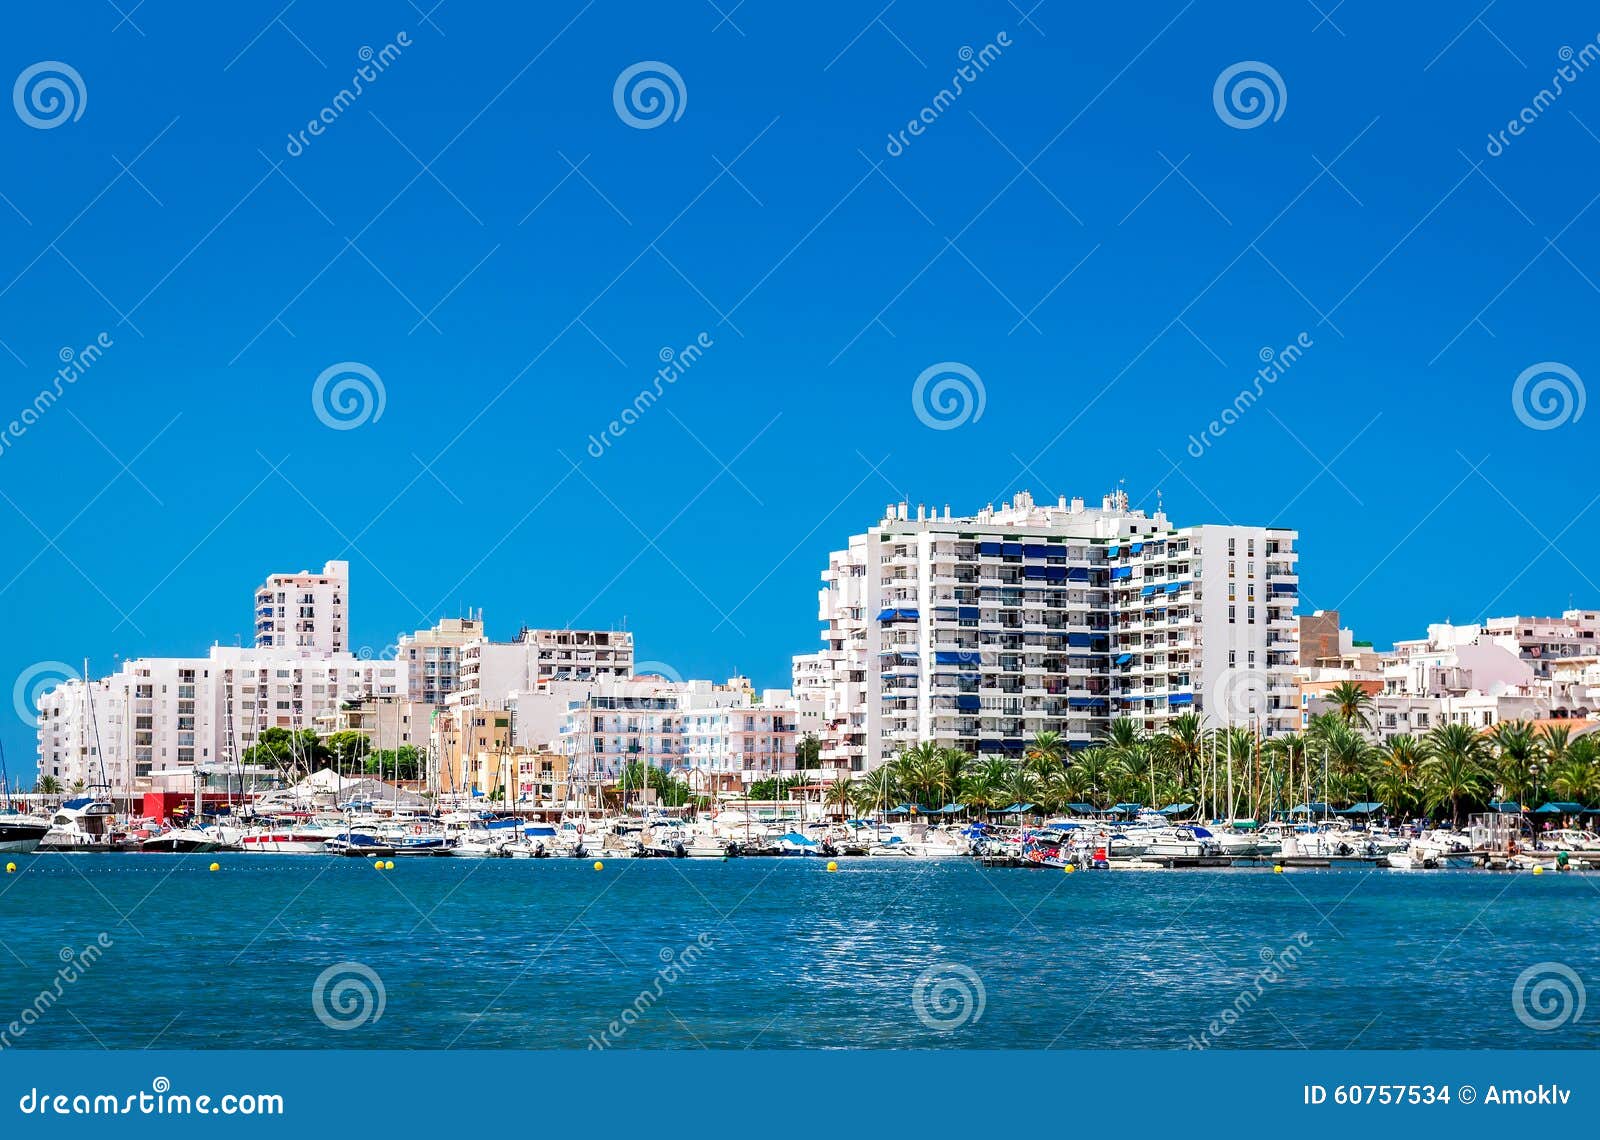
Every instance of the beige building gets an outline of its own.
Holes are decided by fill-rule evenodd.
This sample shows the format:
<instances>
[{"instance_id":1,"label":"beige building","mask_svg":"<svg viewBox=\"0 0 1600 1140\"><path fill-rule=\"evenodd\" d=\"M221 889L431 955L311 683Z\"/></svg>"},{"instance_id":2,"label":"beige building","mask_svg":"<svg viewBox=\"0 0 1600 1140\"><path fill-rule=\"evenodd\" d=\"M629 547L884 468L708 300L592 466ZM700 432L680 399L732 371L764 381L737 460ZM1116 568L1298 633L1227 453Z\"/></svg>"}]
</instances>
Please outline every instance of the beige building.
<instances>
[{"instance_id":1,"label":"beige building","mask_svg":"<svg viewBox=\"0 0 1600 1140\"><path fill-rule=\"evenodd\" d=\"M445 618L433 627L402 636L397 644L397 657L405 665L408 675L408 691L416 701L440 707L459 686L461 658L466 645L484 639L484 625L481 614L475 618Z\"/></svg>"}]
</instances>

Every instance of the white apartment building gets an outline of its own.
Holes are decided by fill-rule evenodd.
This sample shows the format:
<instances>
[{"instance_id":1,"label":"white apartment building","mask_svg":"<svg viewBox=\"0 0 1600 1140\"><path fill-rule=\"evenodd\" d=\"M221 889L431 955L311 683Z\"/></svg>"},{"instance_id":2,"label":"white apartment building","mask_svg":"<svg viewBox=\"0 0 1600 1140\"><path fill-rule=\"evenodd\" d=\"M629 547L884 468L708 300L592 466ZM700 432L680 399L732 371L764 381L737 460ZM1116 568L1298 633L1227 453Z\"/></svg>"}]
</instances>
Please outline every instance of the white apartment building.
<instances>
[{"instance_id":1,"label":"white apartment building","mask_svg":"<svg viewBox=\"0 0 1600 1140\"><path fill-rule=\"evenodd\" d=\"M255 643L257 648L294 648L332 653L346 652L349 644L349 564L344 561L328 561L320 573L305 571L293 574L272 574L254 593Z\"/></svg>"},{"instance_id":2,"label":"white apartment building","mask_svg":"<svg viewBox=\"0 0 1600 1140\"><path fill-rule=\"evenodd\" d=\"M824 759L854 771L869 770L922 741L976 753L1019 755L1035 732L1058 731L1073 748L1087 747L1118 717L1130 717L1152 731L1185 712L1198 712L1211 724L1255 724L1267 736L1293 730L1298 720L1294 673L1298 663L1296 531L1235 525L1173 528L1164 514L1130 509L1124 492L1107 495L1097 509L1064 497L1052 506L1038 505L1025 490L1003 505L964 518L891 504L880 521L830 557L819 599L825 649L803 671L828 677Z\"/></svg>"},{"instance_id":3,"label":"white apartment building","mask_svg":"<svg viewBox=\"0 0 1600 1140\"><path fill-rule=\"evenodd\" d=\"M194 769L230 764L269 727L322 730L343 706L377 698L405 701L406 670L396 661L366 661L345 653L321 655L294 648L250 648L214 646L207 657L131 659L109 678L62 683L39 700L39 773L53 775L66 785L106 783L119 792L188 786Z\"/></svg>"},{"instance_id":4,"label":"white apartment building","mask_svg":"<svg viewBox=\"0 0 1600 1140\"><path fill-rule=\"evenodd\" d=\"M609 780L635 760L670 771L695 783L696 773L725 782L731 780L748 785L758 780L794 771L799 711L789 690L768 690L757 696L742 677L720 686L707 681L669 682L644 678L598 684L590 696L572 703L563 717L559 750L567 756L573 779ZM810 715L821 716L814 705Z\"/></svg>"},{"instance_id":5,"label":"white apartment building","mask_svg":"<svg viewBox=\"0 0 1600 1140\"><path fill-rule=\"evenodd\" d=\"M463 704L485 707L504 707L511 691L536 689L555 681L594 681L625 680L633 676L634 656L633 634L626 631L524 629L512 642L496 642L482 636L465 644L460 651L460 672L456 698Z\"/></svg>"},{"instance_id":6,"label":"white apartment building","mask_svg":"<svg viewBox=\"0 0 1600 1140\"><path fill-rule=\"evenodd\" d=\"M446 618L431 628L400 636L397 643L397 658L405 664L408 676L408 690L414 701L441 707L460 684L461 660L466 646L484 639L484 626L481 616L474 618Z\"/></svg>"},{"instance_id":7,"label":"white apartment building","mask_svg":"<svg viewBox=\"0 0 1600 1140\"><path fill-rule=\"evenodd\" d=\"M1420 737L1441 724L1462 724L1481 729L1509 720L1538 720L1551 715L1551 686L1538 676L1533 660L1522 657L1519 645L1483 635L1482 626L1430 625L1428 638L1397 642L1392 653L1383 655L1382 690L1375 695L1369 735L1380 742L1405 733Z\"/></svg>"}]
</instances>

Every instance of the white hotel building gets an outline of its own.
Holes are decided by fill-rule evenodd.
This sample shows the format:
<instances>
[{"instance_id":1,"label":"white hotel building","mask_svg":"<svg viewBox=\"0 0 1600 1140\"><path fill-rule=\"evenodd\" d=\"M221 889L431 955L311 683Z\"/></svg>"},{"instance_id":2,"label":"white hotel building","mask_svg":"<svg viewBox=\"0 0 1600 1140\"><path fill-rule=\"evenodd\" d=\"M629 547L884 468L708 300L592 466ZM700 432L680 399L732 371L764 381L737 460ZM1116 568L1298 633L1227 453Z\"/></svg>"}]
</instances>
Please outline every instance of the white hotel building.
<instances>
[{"instance_id":1,"label":"white hotel building","mask_svg":"<svg viewBox=\"0 0 1600 1140\"><path fill-rule=\"evenodd\" d=\"M821 711L797 701L788 690L767 690L757 696L742 677L721 685L702 680L674 682L642 677L631 680L596 684L585 698L572 701L562 719L559 748L568 758L573 779L612 779L630 762L639 761L693 780L692 772L743 785L794 770L801 721Z\"/></svg>"},{"instance_id":2,"label":"white hotel building","mask_svg":"<svg viewBox=\"0 0 1600 1140\"><path fill-rule=\"evenodd\" d=\"M556 681L601 682L630 679L634 671L634 645L632 632L618 631L524 628L513 642L497 642L481 636L466 643L459 648L459 677L453 700L464 705L503 708L512 692L535 690Z\"/></svg>"},{"instance_id":3,"label":"white hotel building","mask_svg":"<svg viewBox=\"0 0 1600 1140\"><path fill-rule=\"evenodd\" d=\"M116 793L191 786L196 765L203 770L234 764L235 755L251 747L265 727L321 730L346 702L370 700L405 701L406 669L399 662L363 660L346 653L327 654L294 648L249 648L214 646L206 657L132 659L106 679L66 681L39 699L39 774L56 776L66 786L108 783Z\"/></svg>"},{"instance_id":4,"label":"white hotel building","mask_svg":"<svg viewBox=\"0 0 1600 1140\"><path fill-rule=\"evenodd\" d=\"M1255 725L1265 736L1293 731L1298 722L1297 532L1288 529L1229 525L1172 528L1164 514L1129 509L1125 493L1109 494L1096 509L1077 499L1043 507L1021 491L1012 501L965 518L892 504L879 522L830 557L819 599L825 650L797 661L797 673L810 680L820 667L828 679L823 761L857 772L872 769L906 748L927 741L981 755L1018 755L1037 731L1058 731L1073 749L1087 747L1121 716L1153 731L1182 713L1197 712L1211 725Z\"/></svg>"},{"instance_id":5,"label":"white hotel building","mask_svg":"<svg viewBox=\"0 0 1600 1140\"><path fill-rule=\"evenodd\" d=\"M308 571L272 575L254 592L255 644L257 648L289 647L332 653L346 652L349 644L349 564L344 561L328 561L320 573Z\"/></svg>"}]
</instances>

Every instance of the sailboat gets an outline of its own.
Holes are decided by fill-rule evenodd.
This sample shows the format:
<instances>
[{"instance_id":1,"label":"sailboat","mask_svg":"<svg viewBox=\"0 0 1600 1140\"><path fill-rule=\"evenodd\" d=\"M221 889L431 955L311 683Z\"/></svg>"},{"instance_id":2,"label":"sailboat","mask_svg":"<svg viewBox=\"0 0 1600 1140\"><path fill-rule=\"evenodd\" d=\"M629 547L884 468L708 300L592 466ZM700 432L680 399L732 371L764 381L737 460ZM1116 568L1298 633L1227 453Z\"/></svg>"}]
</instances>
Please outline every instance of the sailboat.
<instances>
[{"instance_id":1,"label":"sailboat","mask_svg":"<svg viewBox=\"0 0 1600 1140\"><path fill-rule=\"evenodd\" d=\"M52 827L50 820L42 817L18 812L10 800L11 793L8 772L5 761L3 744L0 744L0 794L4 795L6 803L4 811L0 811L0 853L27 853L35 850L44 836Z\"/></svg>"}]
</instances>

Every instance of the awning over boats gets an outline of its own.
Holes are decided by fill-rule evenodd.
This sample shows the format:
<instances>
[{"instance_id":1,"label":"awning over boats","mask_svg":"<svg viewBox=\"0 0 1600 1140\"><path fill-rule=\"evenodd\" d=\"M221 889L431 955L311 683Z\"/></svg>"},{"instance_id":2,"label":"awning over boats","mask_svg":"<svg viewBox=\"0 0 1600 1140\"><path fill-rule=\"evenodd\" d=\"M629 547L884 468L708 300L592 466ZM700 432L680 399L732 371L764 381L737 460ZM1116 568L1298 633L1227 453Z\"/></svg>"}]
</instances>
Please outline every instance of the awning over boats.
<instances>
[{"instance_id":1,"label":"awning over boats","mask_svg":"<svg viewBox=\"0 0 1600 1140\"><path fill-rule=\"evenodd\" d=\"M948 803L942 807L929 812L927 814L935 814L952 815L966 810L966 805L957 803Z\"/></svg>"},{"instance_id":2,"label":"awning over boats","mask_svg":"<svg viewBox=\"0 0 1600 1140\"><path fill-rule=\"evenodd\" d=\"M1510 801L1505 801L1501 802L1492 802L1488 805L1493 812L1505 814L1515 814L1520 813L1523 809L1519 803Z\"/></svg>"},{"instance_id":3,"label":"awning over boats","mask_svg":"<svg viewBox=\"0 0 1600 1140\"><path fill-rule=\"evenodd\" d=\"M907 815L912 814L918 810L918 809L908 803L904 803L888 810L885 814L890 815Z\"/></svg>"},{"instance_id":4,"label":"awning over boats","mask_svg":"<svg viewBox=\"0 0 1600 1140\"><path fill-rule=\"evenodd\" d=\"M1331 806L1323 802L1313 802L1297 805L1289 809L1289 815L1299 814L1326 815L1332 814Z\"/></svg>"},{"instance_id":5,"label":"awning over boats","mask_svg":"<svg viewBox=\"0 0 1600 1140\"><path fill-rule=\"evenodd\" d=\"M1019 815L1027 812L1033 809L1035 805L1031 803L1014 803L1006 808L991 812L991 814L1002 815Z\"/></svg>"},{"instance_id":6,"label":"awning over boats","mask_svg":"<svg viewBox=\"0 0 1600 1140\"><path fill-rule=\"evenodd\" d=\"M1385 805L1379 802L1361 802L1334 813L1342 816L1371 815L1383 810Z\"/></svg>"},{"instance_id":7,"label":"awning over boats","mask_svg":"<svg viewBox=\"0 0 1600 1140\"><path fill-rule=\"evenodd\" d=\"M1093 814L1096 810L1092 804L1082 803L1070 803L1063 806L1068 810L1082 815Z\"/></svg>"},{"instance_id":8,"label":"awning over boats","mask_svg":"<svg viewBox=\"0 0 1600 1140\"><path fill-rule=\"evenodd\" d=\"M1110 810L1121 812L1135 812L1144 810L1144 805L1137 803L1120 803L1113 806Z\"/></svg>"},{"instance_id":9,"label":"awning over boats","mask_svg":"<svg viewBox=\"0 0 1600 1140\"><path fill-rule=\"evenodd\" d=\"M1195 805L1191 803L1185 803L1181 804L1171 804L1158 810L1159 814L1171 816L1185 813L1194 809Z\"/></svg>"},{"instance_id":10,"label":"awning over boats","mask_svg":"<svg viewBox=\"0 0 1600 1140\"><path fill-rule=\"evenodd\" d=\"M1567 802L1548 802L1533 810L1535 814L1577 814L1584 813L1589 810L1577 803Z\"/></svg>"}]
</instances>

